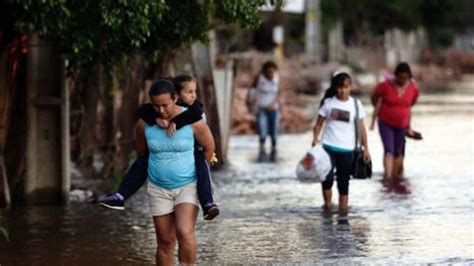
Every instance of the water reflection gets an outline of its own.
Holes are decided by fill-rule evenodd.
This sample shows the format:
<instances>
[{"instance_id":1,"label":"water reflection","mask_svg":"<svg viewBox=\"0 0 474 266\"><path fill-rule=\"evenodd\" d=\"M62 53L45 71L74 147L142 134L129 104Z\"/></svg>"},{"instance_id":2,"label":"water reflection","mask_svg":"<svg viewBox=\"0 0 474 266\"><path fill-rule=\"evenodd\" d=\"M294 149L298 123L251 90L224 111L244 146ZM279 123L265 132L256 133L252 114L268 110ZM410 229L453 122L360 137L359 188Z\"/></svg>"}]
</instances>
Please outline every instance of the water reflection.
<instances>
[{"instance_id":1,"label":"water reflection","mask_svg":"<svg viewBox=\"0 0 474 266\"><path fill-rule=\"evenodd\" d=\"M222 212L216 221L204 222L200 216L197 226L197 236L199 244L199 263L206 264L319 263L357 264L460 263L473 263L474 237L474 194L471 190L474 186L474 97L459 97L462 101L461 108L454 108L458 97L428 96L429 104L416 105L414 121L417 129L423 132L424 140L419 142L408 140L405 165L409 194L385 190L381 183L382 175L382 149L378 134L373 131L369 132L369 144L374 162L374 177L370 180L350 180L349 215L345 218L335 214L329 217L323 216L320 184L301 183L295 178L294 167L311 142L311 133L281 136L278 164L259 164L252 161L257 157L258 141L257 136L236 136L231 139L229 157L232 164L226 170L214 173L216 193ZM143 191L140 191L128 204L125 212L108 211L89 204L75 203L65 207L15 207L5 212L11 238L10 244L0 239L0 265L63 265L108 265L153 264L156 245L155 234Z\"/></svg>"},{"instance_id":2,"label":"water reflection","mask_svg":"<svg viewBox=\"0 0 474 266\"><path fill-rule=\"evenodd\" d=\"M126 213L108 212L87 204L73 204L67 207L17 207L7 212L8 223L11 239L9 243L0 242L0 263L7 262L16 265L54 265L67 263L96 265L102 263L123 265L125 261L130 260L136 262L152 262L155 240L153 235L149 235L147 231L152 229L149 224L151 219L146 216L141 216L133 211ZM143 228L147 230L138 229Z\"/></svg>"},{"instance_id":3,"label":"water reflection","mask_svg":"<svg viewBox=\"0 0 474 266\"><path fill-rule=\"evenodd\" d=\"M307 248L312 251L313 255L308 257L313 258L313 262L323 261L328 262L332 261L341 263L357 261L357 258L362 258L370 256L370 246L369 242L370 234L370 224L366 218L359 216L349 216L329 215L323 213L316 215L309 224L300 224L298 228L299 234L299 244L307 244Z\"/></svg>"}]
</instances>

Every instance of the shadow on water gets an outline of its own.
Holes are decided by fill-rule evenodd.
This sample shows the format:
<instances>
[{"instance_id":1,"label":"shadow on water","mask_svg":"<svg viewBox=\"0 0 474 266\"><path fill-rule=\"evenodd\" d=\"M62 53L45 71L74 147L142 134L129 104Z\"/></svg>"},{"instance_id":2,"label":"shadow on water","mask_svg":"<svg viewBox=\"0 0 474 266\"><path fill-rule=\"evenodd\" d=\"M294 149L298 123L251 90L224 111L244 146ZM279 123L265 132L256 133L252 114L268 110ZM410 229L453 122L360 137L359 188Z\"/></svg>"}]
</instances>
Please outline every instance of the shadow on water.
<instances>
[{"instance_id":1,"label":"shadow on water","mask_svg":"<svg viewBox=\"0 0 474 266\"><path fill-rule=\"evenodd\" d=\"M331 217L323 217L320 224L316 224L313 228L314 230L314 234L319 235L319 239L312 239L312 242L316 248L322 249L321 256L324 261L334 259L339 262L344 262L345 258L351 257L355 258L360 257L366 257L370 256L370 244L369 246L370 226L368 220L360 216L335 216ZM307 234L303 230L302 233Z\"/></svg>"}]
</instances>

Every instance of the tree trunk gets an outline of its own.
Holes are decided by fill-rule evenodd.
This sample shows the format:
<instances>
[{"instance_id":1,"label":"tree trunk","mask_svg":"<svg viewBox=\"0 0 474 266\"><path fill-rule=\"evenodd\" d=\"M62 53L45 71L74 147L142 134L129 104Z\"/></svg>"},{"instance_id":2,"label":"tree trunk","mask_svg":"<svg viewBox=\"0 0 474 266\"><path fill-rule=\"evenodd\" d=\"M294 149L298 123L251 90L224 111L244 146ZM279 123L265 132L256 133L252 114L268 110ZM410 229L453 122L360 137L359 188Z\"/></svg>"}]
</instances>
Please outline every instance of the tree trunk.
<instances>
[{"instance_id":1,"label":"tree trunk","mask_svg":"<svg viewBox=\"0 0 474 266\"><path fill-rule=\"evenodd\" d=\"M81 73L80 78L86 79L83 84L83 94L81 128L78 135L80 154L78 160L78 169L87 177L91 177L94 175L93 160L93 156L98 142L96 134L97 122L97 111L100 93L97 87L97 75L88 75L85 73ZM97 74L99 67L95 67L91 72Z\"/></svg>"},{"instance_id":2,"label":"tree trunk","mask_svg":"<svg viewBox=\"0 0 474 266\"><path fill-rule=\"evenodd\" d=\"M164 56L157 62L153 63L149 63L144 62L145 67L143 76L144 80L155 81L161 77L172 77L176 75L176 71L174 65L175 55L173 51L167 51L169 52L164 52ZM145 88L147 92L149 88Z\"/></svg>"},{"instance_id":3,"label":"tree trunk","mask_svg":"<svg viewBox=\"0 0 474 266\"><path fill-rule=\"evenodd\" d=\"M68 88L70 88L70 114L69 118L70 122L70 157L72 162L78 163L80 155L80 135L81 125L83 118L83 91L86 86L87 80L81 77L80 71L72 73L66 79L66 83Z\"/></svg>"},{"instance_id":4,"label":"tree trunk","mask_svg":"<svg viewBox=\"0 0 474 266\"><path fill-rule=\"evenodd\" d=\"M111 92L112 87L109 73L106 73L104 66L100 65L97 72L97 76L99 96L97 108L97 122L95 130L96 130L97 144L95 151L100 157L102 164L102 169L97 169L100 176L105 177L109 177L113 169L114 152L113 137L114 139L113 130L114 119L113 110L113 95ZM113 91L114 95L117 92Z\"/></svg>"},{"instance_id":5,"label":"tree trunk","mask_svg":"<svg viewBox=\"0 0 474 266\"><path fill-rule=\"evenodd\" d=\"M137 120L136 111L138 108L140 93L144 85L144 76L145 72L143 58L139 56L136 56L131 59L130 66L126 68L126 72L123 77L119 82L119 89L114 96L114 124L113 137L114 145L113 168L113 172L114 176L121 176L127 170L131 154L134 147L133 143L134 137L134 126Z\"/></svg>"},{"instance_id":6,"label":"tree trunk","mask_svg":"<svg viewBox=\"0 0 474 266\"><path fill-rule=\"evenodd\" d=\"M8 179L13 201L19 201L24 200L20 197L16 197L16 195L23 195L24 186L23 180L26 173L26 160L27 116L26 112L27 108L26 99L27 62L26 58L27 44L27 38L25 34L24 36L19 36L12 42L6 51L11 51L2 63L5 67L0 75L5 78L2 82L0 90L5 90L9 92L9 99L3 99L8 101L6 105L5 114L4 134L3 138L4 157Z\"/></svg>"}]
</instances>

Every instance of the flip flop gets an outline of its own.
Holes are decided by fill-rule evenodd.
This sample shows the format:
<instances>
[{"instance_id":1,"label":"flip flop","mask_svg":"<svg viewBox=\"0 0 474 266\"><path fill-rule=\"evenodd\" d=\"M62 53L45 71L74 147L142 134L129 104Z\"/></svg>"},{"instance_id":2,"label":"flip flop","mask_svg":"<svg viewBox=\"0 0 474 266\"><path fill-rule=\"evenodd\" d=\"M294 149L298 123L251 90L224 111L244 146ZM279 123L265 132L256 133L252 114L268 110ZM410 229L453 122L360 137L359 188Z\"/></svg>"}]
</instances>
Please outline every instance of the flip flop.
<instances>
[{"instance_id":1,"label":"flip flop","mask_svg":"<svg viewBox=\"0 0 474 266\"><path fill-rule=\"evenodd\" d=\"M423 138L421 133L416 131L412 130L412 134L411 134L407 131L405 135L409 138L411 138L415 140L422 140Z\"/></svg>"}]
</instances>

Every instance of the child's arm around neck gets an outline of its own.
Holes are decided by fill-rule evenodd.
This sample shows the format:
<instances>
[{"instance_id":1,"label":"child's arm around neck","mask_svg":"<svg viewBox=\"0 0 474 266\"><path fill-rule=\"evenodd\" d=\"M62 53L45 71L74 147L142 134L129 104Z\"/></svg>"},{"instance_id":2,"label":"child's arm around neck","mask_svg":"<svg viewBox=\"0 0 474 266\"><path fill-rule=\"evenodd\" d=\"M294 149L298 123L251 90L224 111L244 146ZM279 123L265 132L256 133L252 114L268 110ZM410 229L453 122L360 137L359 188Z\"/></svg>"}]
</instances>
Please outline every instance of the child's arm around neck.
<instances>
[{"instance_id":1,"label":"child's arm around neck","mask_svg":"<svg viewBox=\"0 0 474 266\"><path fill-rule=\"evenodd\" d=\"M202 119L202 113L203 115L202 107L202 103L197 100L195 100L193 104L191 106L184 104L180 103L180 105L188 108L187 110L181 113L170 121L176 123L176 129L178 130L183 127L194 123Z\"/></svg>"},{"instance_id":2,"label":"child's arm around neck","mask_svg":"<svg viewBox=\"0 0 474 266\"><path fill-rule=\"evenodd\" d=\"M156 124L155 119L158 118L158 115L154 109L152 105L153 104L148 103L147 104L143 104L139 109L137 113L138 118L144 121L145 122L150 126L152 126Z\"/></svg>"}]
</instances>

